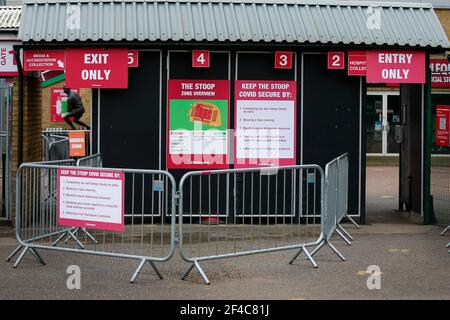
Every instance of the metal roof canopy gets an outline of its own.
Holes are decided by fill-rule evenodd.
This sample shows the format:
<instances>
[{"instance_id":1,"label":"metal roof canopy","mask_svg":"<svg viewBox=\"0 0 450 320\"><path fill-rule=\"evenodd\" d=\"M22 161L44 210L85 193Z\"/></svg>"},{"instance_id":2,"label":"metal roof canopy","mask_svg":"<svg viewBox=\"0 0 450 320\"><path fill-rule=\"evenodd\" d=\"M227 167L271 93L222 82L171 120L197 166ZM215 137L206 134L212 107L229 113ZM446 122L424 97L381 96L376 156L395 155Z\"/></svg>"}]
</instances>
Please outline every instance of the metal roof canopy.
<instances>
[{"instance_id":1,"label":"metal roof canopy","mask_svg":"<svg viewBox=\"0 0 450 320\"><path fill-rule=\"evenodd\" d=\"M21 7L19 6L0 6L0 31L18 31L19 27L21 12Z\"/></svg>"},{"instance_id":2,"label":"metal roof canopy","mask_svg":"<svg viewBox=\"0 0 450 320\"><path fill-rule=\"evenodd\" d=\"M169 41L229 43L316 44L369 46L367 45L445 48L450 47L450 43L435 13L431 4L413 3L346 1L290 1L264 1L260 0L246 1L170 1L74 1L40 0L36 1L24 0L21 23L19 30L19 39L25 42L57 42L61 43L87 41L98 42L133 42L137 41L164 42ZM68 5L75 5L79 7L79 25L75 28L67 26L68 12ZM367 23L370 14L368 10L381 10L380 28L368 28Z\"/></svg>"}]
</instances>

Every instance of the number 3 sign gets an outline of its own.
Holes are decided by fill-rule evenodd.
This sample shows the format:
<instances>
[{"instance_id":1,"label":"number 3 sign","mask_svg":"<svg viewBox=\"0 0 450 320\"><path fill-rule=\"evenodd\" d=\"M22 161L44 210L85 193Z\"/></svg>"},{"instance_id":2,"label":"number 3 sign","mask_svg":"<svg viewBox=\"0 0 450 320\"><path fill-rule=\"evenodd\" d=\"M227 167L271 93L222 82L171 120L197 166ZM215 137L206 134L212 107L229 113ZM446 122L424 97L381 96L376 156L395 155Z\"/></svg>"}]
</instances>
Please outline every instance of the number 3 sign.
<instances>
[{"instance_id":1,"label":"number 3 sign","mask_svg":"<svg viewBox=\"0 0 450 320\"><path fill-rule=\"evenodd\" d=\"M192 67L195 68L209 68L210 66L210 59L209 50L193 50L192 53Z\"/></svg>"},{"instance_id":2,"label":"number 3 sign","mask_svg":"<svg viewBox=\"0 0 450 320\"><path fill-rule=\"evenodd\" d=\"M292 52L280 51L276 51L275 54L275 69L292 69Z\"/></svg>"},{"instance_id":3,"label":"number 3 sign","mask_svg":"<svg viewBox=\"0 0 450 320\"><path fill-rule=\"evenodd\" d=\"M343 52L328 52L328 69L345 69L345 53Z\"/></svg>"}]
</instances>

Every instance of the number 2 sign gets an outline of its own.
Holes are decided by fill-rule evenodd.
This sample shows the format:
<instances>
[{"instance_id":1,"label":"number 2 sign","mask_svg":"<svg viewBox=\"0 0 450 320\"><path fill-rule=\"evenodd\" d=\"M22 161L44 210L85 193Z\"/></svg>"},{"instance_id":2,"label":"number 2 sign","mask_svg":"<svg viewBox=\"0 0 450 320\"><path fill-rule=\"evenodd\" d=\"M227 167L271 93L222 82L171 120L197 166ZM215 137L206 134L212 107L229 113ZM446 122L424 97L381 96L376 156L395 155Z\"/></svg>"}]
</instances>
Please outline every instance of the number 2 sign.
<instances>
[{"instance_id":1,"label":"number 2 sign","mask_svg":"<svg viewBox=\"0 0 450 320\"><path fill-rule=\"evenodd\" d=\"M276 51L275 54L275 69L292 69L292 52L280 51Z\"/></svg>"},{"instance_id":2,"label":"number 2 sign","mask_svg":"<svg viewBox=\"0 0 450 320\"><path fill-rule=\"evenodd\" d=\"M195 68L209 68L210 66L210 59L209 50L193 50L192 53L192 67Z\"/></svg>"},{"instance_id":3,"label":"number 2 sign","mask_svg":"<svg viewBox=\"0 0 450 320\"><path fill-rule=\"evenodd\" d=\"M328 52L328 69L345 69L345 53L343 52Z\"/></svg>"}]
</instances>

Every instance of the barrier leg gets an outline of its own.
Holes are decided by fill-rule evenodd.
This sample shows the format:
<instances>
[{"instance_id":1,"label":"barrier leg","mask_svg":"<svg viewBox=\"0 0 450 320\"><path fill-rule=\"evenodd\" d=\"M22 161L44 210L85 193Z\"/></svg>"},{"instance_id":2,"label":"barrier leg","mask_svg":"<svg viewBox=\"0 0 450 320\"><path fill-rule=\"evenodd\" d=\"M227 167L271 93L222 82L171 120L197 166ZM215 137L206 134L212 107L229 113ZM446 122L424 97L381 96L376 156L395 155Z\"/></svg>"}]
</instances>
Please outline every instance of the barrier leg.
<instances>
[{"instance_id":1,"label":"barrier leg","mask_svg":"<svg viewBox=\"0 0 450 320\"><path fill-rule=\"evenodd\" d=\"M34 248L30 248L30 252L38 261L40 263L43 265L45 265L45 263L41 256L39 254Z\"/></svg>"},{"instance_id":2,"label":"barrier leg","mask_svg":"<svg viewBox=\"0 0 450 320\"><path fill-rule=\"evenodd\" d=\"M65 242L66 243L69 239L70 238L72 238L77 244L81 249L85 249L85 246L80 242L76 236L72 231L68 231L67 234L68 237Z\"/></svg>"},{"instance_id":3,"label":"barrier leg","mask_svg":"<svg viewBox=\"0 0 450 320\"><path fill-rule=\"evenodd\" d=\"M448 232L450 229L450 225L446 227L441 234L441 236L445 235L447 231Z\"/></svg>"},{"instance_id":4,"label":"barrier leg","mask_svg":"<svg viewBox=\"0 0 450 320\"><path fill-rule=\"evenodd\" d=\"M351 217L347 214L345 214L345 217L358 229L360 229L360 227L352 217Z\"/></svg>"},{"instance_id":5,"label":"barrier leg","mask_svg":"<svg viewBox=\"0 0 450 320\"><path fill-rule=\"evenodd\" d=\"M301 248L300 249L289 262L289 264L293 264L293 263L303 251L303 247Z\"/></svg>"},{"instance_id":6,"label":"barrier leg","mask_svg":"<svg viewBox=\"0 0 450 320\"><path fill-rule=\"evenodd\" d=\"M147 260L148 262L152 267L155 272L162 281L163 279L163 277L159 270L156 266L153 261Z\"/></svg>"},{"instance_id":7,"label":"barrier leg","mask_svg":"<svg viewBox=\"0 0 450 320\"><path fill-rule=\"evenodd\" d=\"M163 279L163 277L159 270L153 262L149 260L142 259L139 265L135 271L131 279L130 280L131 283L135 283L134 282L142 269L147 261L151 266L161 280Z\"/></svg>"},{"instance_id":8,"label":"barrier leg","mask_svg":"<svg viewBox=\"0 0 450 320\"><path fill-rule=\"evenodd\" d=\"M311 256L313 256L325 245L325 241L323 241L311 252Z\"/></svg>"},{"instance_id":9,"label":"barrier leg","mask_svg":"<svg viewBox=\"0 0 450 320\"><path fill-rule=\"evenodd\" d=\"M449 242L446 247L449 248L450 246L450 242Z\"/></svg>"},{"instance_id":10,"label":"barrier leg","mask_svg":"<svg viewBox=\"0 0 450 320\"><path fill-rule=\"evenodd\" d=\"M92 234L87 231L86 228L81 228L81 230L85 233L88 238L90 238L95 244L99 243L97 241Z\"/></svg>"},{"instance_id":11,"label":"barrier leg","mask_svg":"<svg viewBox=\"0 0 450 320\"><path fill-rule=\"evenodd\" d=\"M334 253L336 253L342 261L346 261L346 259L332 244L328 241L327 240L327 244L331 249Z\"/></svg>"},{"instance_id":12,"label":"barrier leg","mask_svg":"<svg viewBox=\"0 0 450 320\"><path fill-rule=\"evenodd\" d=\"M67 235L67 231L66 231L62 233L61 234L52 244L52 246L56 246L64 237L65 236Z\"/></svg>"},{"instance_id":13,"label":"barrier leg","mask_svg":"<svg viewBox=\"0 0 450 320\"><path fill-rule=\"evenodd\" d=\"M351 241L355 240L354 239L347 231L345 228L343 228L339 223L337 226L346 237Z\"/></svg>"},{"instance_id":14,"label":"barrier leg","mask_svg":"<svg viewBox=\"0 0 450 320\"><path fill-rule=\"evenodd\" d=\"M139 265L135 272L130 280L131 283L135 283L134 282L137 277L139 273L142 269L144 265L146 262L147 261L143 259Z\"/></svg>"},{"instance_id":15,"label":"barrier leg","mask_svg":"<svg viewBox=\"0 0 450 320\"><path fill-rule=\"evenodd\" d=\"M195 267L196 267L200 275L203 279L206 284L208 285L210 284L209 280L201 267L197 260L195 260L188 269L183 275L181 279L184 280L186 280L185 279L193 269Z\"/></svg>"},{"instance_id":16,"label":"barrier leg","mask_svg":"<svg viewBox=\"0 0 450 320\"><path fill-rule=\"evenodd\" d=\"M310 261L314 268L317 268L318 266L314 259L313 258L310 254L308 250L304 247L303 246L303 251L304 251L309 261Z\"/></svg>"},{"instance_id":17,"label":"barrier leg","mask_svg":"<svg viewBox=\"0 0 450 320\"><path fill-rule=\"evenodd\" d=\"M339 256L339 257L342 261L346 261L346 259L328 240L324 240L311 252L311 256L314 256L325 244L329 246L332 251L337 255Z\"/></svg>"},{"instance_id":18,"label":"barrier leg","mask_svg":"<svg viewBox=\"0 0 450 320\"><path fill-rule=\"evenodd\" d=\"M27 246L25 246L22 251L18 258L13 266L14 268L18 268L17 267L20 263L23 258L29 249L29 247Z\"/></svg>"},{"instance_id":19,"label":"barrier leg","mask_svg":"<svg viewBox=\"0 0 450 320\"><path fill-rule=\"evenodd\" d=\"M319 267L315 261L312 256L306 248L304 246L300 248L300 249L288 263L292 265L293 263L298 257L302 252L305 252L306 258L307 256L306 260L309 260L314 267L315 268Z\"/></svg>"},{"instance_id":20,"label":"barrier leg","mask_svg":"<svg viewBox=\"0 0 450 320\"><path fill-rule=\"evenodd\" d=\"M336 232L347 244L348 245L350 246L351 244L350 240L346 238L342 232L337 228L336 228L335 232L336 230Z\"/></svg>"},{"instance_id":21,"label":"barrier leg","mask_svg":"<svg viewBox=\"0 0 450 320\"><path fill-rule=\"evenodd\" d=\"M8 257L6 260L7 262L11 261L11 260L23 247L23 245L20 245L16 247Z\"/></svg>"}]
</instances>

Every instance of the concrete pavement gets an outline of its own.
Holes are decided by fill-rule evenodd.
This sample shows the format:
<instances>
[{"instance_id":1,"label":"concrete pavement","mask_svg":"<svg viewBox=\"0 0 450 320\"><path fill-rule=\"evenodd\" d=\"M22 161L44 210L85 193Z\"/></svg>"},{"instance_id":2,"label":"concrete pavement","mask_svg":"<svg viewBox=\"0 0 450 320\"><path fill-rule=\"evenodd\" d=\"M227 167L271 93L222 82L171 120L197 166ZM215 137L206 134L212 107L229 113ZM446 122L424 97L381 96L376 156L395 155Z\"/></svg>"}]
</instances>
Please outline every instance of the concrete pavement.
<instances>
[{"instance_id":1,"label":"concrete pavement","mask_svg":"<svg viewBox=\"0 0 450 320\"><path fill-rule=\"evenodd\" d=\"M0 260L0 299L450 299L450 257L445 246L450 240L450 236L440 237L441 228L434 226L423 226L416 217L394 212L396 205L396 167L368 167L367 225L358 230L349 225L347 229L356 238L352 246L348 246L341 240L335 237L334 244L347 258L347 262L342 262L326 248L317 254L318 269L314 269L306 260L298 259L292 266L287 263L295 251L273 253L201 263L212 283L207 287L195 271L184 281L180 280L181 274L189 265L181 260L177 253L171 261L158 265L166 279L160 281L147 265L135 284L130 284L129 280L138 262L118 259L44 251L40 251L48 265L39 265L31 256L27 256L16 270L11 264ZM68 265L79 265L81 272L81 290L69 290L66 285ZM0 257L5 258L16 244L10 229L2 228L0 235ZM369 290L366 284L368 277L366 271L369 265L379 266L381 273L381 289Z\"/></svg>"}]
</instances>

